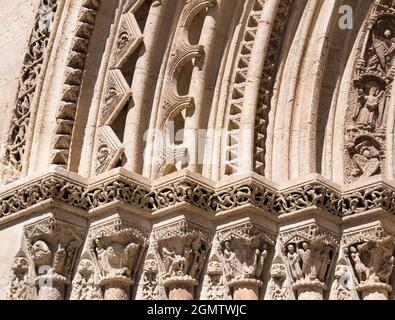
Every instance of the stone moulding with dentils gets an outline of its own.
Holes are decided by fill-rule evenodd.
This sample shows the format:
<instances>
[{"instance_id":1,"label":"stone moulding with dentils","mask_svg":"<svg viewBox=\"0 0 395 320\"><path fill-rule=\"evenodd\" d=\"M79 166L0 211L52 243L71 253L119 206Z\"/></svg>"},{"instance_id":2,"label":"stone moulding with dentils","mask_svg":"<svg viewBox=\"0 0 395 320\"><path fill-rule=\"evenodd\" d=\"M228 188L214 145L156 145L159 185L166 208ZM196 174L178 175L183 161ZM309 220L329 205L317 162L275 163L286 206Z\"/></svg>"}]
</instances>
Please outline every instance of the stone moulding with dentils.
<instances>
[{"instance_id":1,"label":"stone moulding with dentils","mask_svg":"<svg viewBox=\"0 0 395 320\"><path fill-rule=\"evenodd\" d=\"M64 77L64 83L62 97L56 118L57 124L53 140L53 151L51 163L67 167L69 163L70 152L72 137L77 111L77 105L79 101L85 67L85 63L87 58L96 20L97 14L101 4L101 0L84 0L82 3L76 28L73 35L72 46L67 62L67 70Z\"/></svg>"},{"instance_id":2,"label":"stone moulding with dentils","mask_svg":"<svg viewBox=\"0 0 395 320\"><path fill-rule=\"evenodd\" d=\"M159 186L145 182L143 178L135 175L131 176L122 169L115 169L114 174L105 179L90 184L77 175L70 176L67 172L60 168L52 172L36 178L27 183L17 182L4 188L0 195L0 221L11 219L19 213L44 202L53 201L66 204L72 207L86 211L95 210L111 204L120 204L144 211L148 214L154 214L163 210L183 204L187 204L204 212L210 212L213 216L249 206L266 212L276 217L308 209L318 209L340 218L358 214L371 210L380 209L388 212L395 213L395 189L390 182L378 180L366 186L343 192L340 187L329 186L327 182L317 176L312 181L282 190L261 180L258 176L244 178L222 187L218 187L215 182L203 183L192 174L187 171L176 178L169 178L167 183L163 183Z\"/></svg>"}]
</instances>

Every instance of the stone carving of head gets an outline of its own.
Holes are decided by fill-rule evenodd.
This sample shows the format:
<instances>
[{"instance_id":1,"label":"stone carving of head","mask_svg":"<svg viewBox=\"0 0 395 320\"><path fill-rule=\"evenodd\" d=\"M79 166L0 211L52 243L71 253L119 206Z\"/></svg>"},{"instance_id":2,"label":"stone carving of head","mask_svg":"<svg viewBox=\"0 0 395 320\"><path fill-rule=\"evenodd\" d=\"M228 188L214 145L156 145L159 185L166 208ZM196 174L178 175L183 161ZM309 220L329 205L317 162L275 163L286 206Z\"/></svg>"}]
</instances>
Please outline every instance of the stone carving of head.
<instances>
[{"instance_id":1,"label":"stone carving of head","mask_svg":"<svg viewBox=\"0 0 395 320\"><path fill-rule=\"evenodd\" d=\"M82 275L85 278L89 278L93 273L94 275L94 267L92 261L91 261L88 259L84 259L80 261L77 272Z\"/></svg>"},{"instance_id":2,"label":"stone carving of head","mask_svg":"<svg viewBox=\"0 0 395 320\"><path fill-rule=\"evenodd\" d=\"M28 272L28 262L26 258L20 257L18 257L14 259L14 260L11 268L15 274L23 274Z\"/></svg>"},{"instance_id":3,"label":"stone carving of head","mask_svg":"<svg viewBox=\"0 0 395 320\"><path fill-rule=\"evenodd\" d=\"M41 265L49 265L51 261L51 252L47 244L43 241L39 240L40 241L35 242L32 247L33 254L33 258L36 264Z\"/></svg>"},{"instance_id":4,"label":"stone carving of head","mask_svg":"<svg viewBox=\"0 0 395 320\"><path fill-rule=\"evenodd\" d=\"M285 279L286 277L286 269L284 264L273 264L271 268L270 274L273 279Z\"/></svg>"},{"instance_id":5,"label":"stone carving of head","mask_svg":"<svg viewBox=\"0 0 395 320\"><path fill-rule=\"evenodd\" d=\"M113 268L122 268L122 260L124 251L124 247L121 245L117 243L112 243L107 247L108 261Z\"/></svg>"}]
</instances>

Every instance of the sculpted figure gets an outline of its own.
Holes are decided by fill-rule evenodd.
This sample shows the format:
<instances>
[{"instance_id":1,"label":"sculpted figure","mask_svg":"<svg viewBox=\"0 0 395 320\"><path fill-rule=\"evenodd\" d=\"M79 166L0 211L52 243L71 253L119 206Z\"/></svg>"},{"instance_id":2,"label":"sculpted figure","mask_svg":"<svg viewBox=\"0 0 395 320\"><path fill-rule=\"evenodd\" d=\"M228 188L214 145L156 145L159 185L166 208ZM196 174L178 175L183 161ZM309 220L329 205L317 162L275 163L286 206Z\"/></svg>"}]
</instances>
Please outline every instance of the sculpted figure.
<instances>
[{"instance_id":1,"label":"sculpted figure","mask_svg":"<svg viewBox=\"0 0 395 320\"><path fill-rule=\"evenodd\" d=\"M35 263L35 265L40 266L45 266L45 265L49 266L51 263L51 258L52 254L48 246L45 242L40 240L40 241L35 242L32 247L33 255L33 259Z\"/></svg>"},{"instance_id":2,"label":"sculpted figure","mask_svg":"<svg viewBox=\"0 0 395 320\"><path fill-rule=\"evenodd\" d=\"M286 284L286 267L281 257L276 257L273 262L270 272L271 279L268 284L267 292L265 296L265 300L289 300L290 299L288 288Z\"/></svg>"},{"instance_id":3,"label":"sculpted figure","mask_svg":"<svg viewBox=\"0 0 395 320\"><path fill-rule=\"evenodd\" d=\"M337 267L336 265L334 279L331 292L330 300L354 300L354 295L352 291L352 284L353 278L351 274L350 270L345 259L343 258L339 260Z\"/></svg>"},{"instance_id":4,"label":"sculpted figure","mask_svg":"<svg viewBox=\"0 0 395 320\"><path fill-rule=\"evenodd\" d=\"M361 260L359 250L353 246L353 247L350 248L351 256L352 259L355 265L355 270L358 276L359 281L361 282L366 281L369 277L370 271Z\"/></svg>"},{"instance_id":5,"label":"sculpted figure","mask_svg":"<svg viewBox=\"0 0 395 320\"><path fill-rule=\"evenodd\" d=\"M28 299L30 286L29 285L29 279L28 275L29 267L27 259L23 257L16 257L13 262L11 269L10 281L9 285L9 289L7 293L7 300L24 300Z\"/></svg>"},{"instance_id":6,"label":"sculpted figure","mask_svg":"<svg viewBox=\"0 0 395 320\"><path fill-rule=\"evenodd\" d=\"M185 268L187 260L185 257L180 257L182 256L177 255L175 251L171 251L164 247L162 249L162 253L166 272L165 277L180 276L181 276L185 275Z\"/></svg>"},{"instance_id":7,"label":"sculpted figure","mask_svg":"<svg viewBox=\"0 0 395 320\"><path fill-rule=\"evenodd\" d=\"M356 110L353 120L358 124L362 126L371 131L375 130L378 126L378 121L380 113L380 102L384 95L384 91L379 92L379 88L374 83L370 87L368 95L365 95L362 89L359 90L359 105Z\"/></svg>"},{"instance_id":8,"label":"sculpted figure","mask_svg":"<svg viewBox=\"0 0 395 320\"><path fill-rule=\"evenodd\" d=\"M302 262L302 273L305 278L315 278L315 267L312 262L312 252L307 242L303 242L302 247L301 249L298 249L298 254Z\"/></svg>"},{"instance_id":9,"label":"sculpted figure","mask_svg":"<svg viewBox=\"0 0 395 320\"><path fill-rule=\"evenodd\" d=\"M73 287L70 300L102 300L103 298L101 290L99 285L95 284L94 272L95 274L93 263L88 259L83 259L79 264L77 270L74 280L72 285Z\"/></svg>"},{"instance_id":10,"label":"sculpted figure","mask_svg":"<svg viewBox=\"0 0 395 320\"><path fill-rule=\"evenodd\" d=\"M359 150L359 153L355 154L352 159L356 169L352 171L353 176L358 176L364 178L370 177L379 172L380 168L380 154L378 150L373 146L369 146L367 142L365 142L355 147L355 149Z\"/></svg>"},{"instance_id":11,"label":"sculpted figure","mask_svg":"<svg viewBox=\"0 0 395 320\"><path fill-rule=\"evenodd\" d=\"M265 260L268 255L268 251L265 249L262 250L256 249L254 259L253 267L252 272L251 274L258 279L260 279L263 271L264 265Z\"/></svg>"},{"instance_id":12,"label":"sculpted figure","mask_svg":"<svg viewBox=\"0 0 395 320\"><path fill-rule=\"evenodd\" d=\"M395 51L395 45L391 30L386 30L383 36L378 35L373 33L372 40L371 57L368 62L367 69L370 71L379 71L387 73L391 67L392 61L392 57Z\"/></svg>"},{"instance_id":13,"label":"sculpted figure","mask_svg":"<svg viewBox=\"0 0 395 320\"><path fill-rule=\"evenodd\" d=\"M123 245L116 243L112 243L106 248L104 248L100 239L95 239L96 247L95 248L102 272L102 276L121 276L130 277L131 275L130 265L132 264L140 248L140 245L136 243L131 243L125 247Z\"/></svg>"},{"instance_id":14,"label":"sculpted figure","mask_svg":"<svg viewBox=\"0 0 395 320\"><path fill-rule=\"evenodd\" d=\"M288 250L287 256L289 261L290 265L291 272L294 279L297 280L301 279L303 276L303 274L300 265L300 257L298 253L296 252L295 247L293 244L289 244L287 248Z\"/></svg>"}]
</instances>

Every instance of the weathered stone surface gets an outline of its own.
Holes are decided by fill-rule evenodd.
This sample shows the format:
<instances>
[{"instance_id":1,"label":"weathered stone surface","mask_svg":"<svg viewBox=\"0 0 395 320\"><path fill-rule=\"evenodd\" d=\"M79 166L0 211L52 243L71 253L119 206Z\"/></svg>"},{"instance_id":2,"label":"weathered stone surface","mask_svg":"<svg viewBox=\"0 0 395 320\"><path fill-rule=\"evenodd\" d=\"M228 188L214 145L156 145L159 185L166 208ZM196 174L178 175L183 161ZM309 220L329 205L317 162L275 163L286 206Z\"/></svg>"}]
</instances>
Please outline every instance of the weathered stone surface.
<instances>
[{"instance_id":1,"label":"weathered stone surface","mask_svg":"<svg viewBox=\"0 0 395 320\"><path fill-rule=\"evenodd\" d=\"M158 300L386 300L395 298L395 164L394 151L395 3L389 0L353 1L346 11L351 13L352 29L344 25L339 1L249 0L139 0L117 1L89 0L62 1L58 0L10 1L0 0L0 114L0 243L5 244L0 253L0 299L21 300L126 300L135 299Z\"/></svg>"}]
</instances>

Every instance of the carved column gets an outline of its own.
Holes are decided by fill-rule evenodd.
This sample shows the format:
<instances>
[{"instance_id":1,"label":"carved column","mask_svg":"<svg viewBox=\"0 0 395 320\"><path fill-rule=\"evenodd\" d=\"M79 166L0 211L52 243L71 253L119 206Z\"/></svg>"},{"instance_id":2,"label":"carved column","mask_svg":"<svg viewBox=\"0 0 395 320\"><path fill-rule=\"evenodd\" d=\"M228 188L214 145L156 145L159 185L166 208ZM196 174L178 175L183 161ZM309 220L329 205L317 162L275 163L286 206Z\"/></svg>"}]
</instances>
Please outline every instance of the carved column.
<instances>
[{"instance_id":1,"label":"carved column","mask_svg":"<svg viewBox=\"0 0 395 320\"><path fill-rule=\"evenodd\" d=\"M240 224L219 231L218 236L220 247L221 260L226 280L231 291L234 300L259 300L260 296L260 289L262 286L262 275L269 252L274 243L274 235L271 233L256 226L249 222Z\"/></svg>"},{"instance_id":2,"label":"carved column","mask_svg":"<svg viewBox=\"0 0 395 320\"><path fill-rule=\"evenodd\" d=\"M280 234L283 254L286 259L293 281L293 290L296 292L298 300L324 300L324 291L327 291L331 271L334 265L334 261L339 243L335 235L330 232L319 227L315 224L308 225L287 231Z\"/></svg>"},{"instance_id":3,"label":"carved column","mask_svg":"<svg viewBox=\"0 0 395 320\"><path fill-rule=\"evenodd\" d=\"M168 293L169 300L193 300L195 297L195 289L199 282L204 263L211 244L211 235L209 231L202 227L191 223L184 220L154 230L154 246L159 259L160 269L160 281Z\"/></svg>"},{"instance_id":4,"label":"carved column","mask_svg":"<svg viewBox=\"0 0 395 320\"><path fill-rule=\"evenodd\" d=\"M38 299L43 300L61 300L65 299L65 290L70 281L71 274L77 253L82 243L84 232L82 228L62 221L53 217L49 217L27 226L24 231L28 252L34 264L35 277L35 283L38 293Z\"/></svg>"},{"instance_id":5,"label":"carved column","mask_svg":"<svg viewBox=\"0 0 395 320\"><path fill-rule=\"evenodd\" d=\"M395 246L395 241L393 235L387 234L381 226L376 226L355 232L345 234L343 240L343 246L345 254L349 262L352 266L357 284L357 289L363 300L388 300L389 293L393 290L389 283L390 277L392 274L395 260L394 256Z\"/></svg>"},{"instance_id":6,"label":"carved column","mask_svg":"<svg viewBox=\"0 0 395 320\"><path fill-rule=\"evenodd\" d=\"M147 245L147 232L140 230L118 218L95 227L90 230L88 239L90 252L98 275L100 285L104 287L104 300L130 300L131 287L135 284L135 277Z\"/></svg>"}]
</instances>

